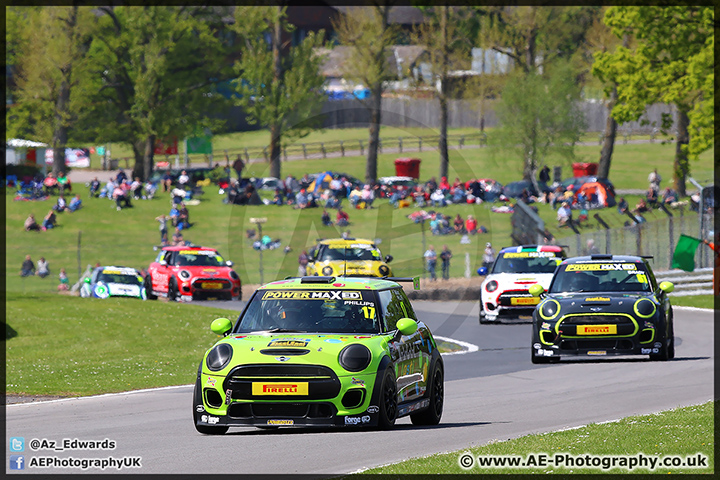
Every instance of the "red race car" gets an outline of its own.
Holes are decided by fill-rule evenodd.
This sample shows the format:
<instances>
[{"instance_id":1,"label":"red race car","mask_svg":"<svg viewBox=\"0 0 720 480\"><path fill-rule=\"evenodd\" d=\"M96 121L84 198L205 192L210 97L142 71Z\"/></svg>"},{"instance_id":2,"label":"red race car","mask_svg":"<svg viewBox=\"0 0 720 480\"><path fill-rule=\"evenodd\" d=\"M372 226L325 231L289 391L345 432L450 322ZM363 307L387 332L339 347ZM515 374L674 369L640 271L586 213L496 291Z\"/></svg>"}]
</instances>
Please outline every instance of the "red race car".
<instances>
[{"instance_id":1,"label":"red race car","mask_svg":"<svg viewBox=\"0 0 720 480\"><path fill-rule=\"evenodd\" d=\"M196 299L223 298L230 300L234 299L241 300L242 296L240 276L231 268L234 263L223 259L215 249L196 246L168 246L161 249L154 262L150 264L145 280L145 287L147 294L147 298L153 300L160 296L166 297L170 300L189 301Z\"/></svg>"}]
</instances>

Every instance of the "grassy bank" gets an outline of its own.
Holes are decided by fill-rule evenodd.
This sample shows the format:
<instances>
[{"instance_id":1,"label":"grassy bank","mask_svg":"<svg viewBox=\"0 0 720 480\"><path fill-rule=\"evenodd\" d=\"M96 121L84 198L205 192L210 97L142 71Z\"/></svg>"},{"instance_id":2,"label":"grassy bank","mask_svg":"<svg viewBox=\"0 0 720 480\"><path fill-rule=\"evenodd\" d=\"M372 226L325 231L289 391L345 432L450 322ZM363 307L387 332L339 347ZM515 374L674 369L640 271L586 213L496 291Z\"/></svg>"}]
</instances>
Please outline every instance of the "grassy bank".
<instances>
[{"instance_id":1,"label":"grassy bank","mask_svg":"<svg viewBox=\"0 0 720 480\"><path fill-rule=\"evenodd\" d=\"M499 442L452 453L440 454L367 470L362 474L384 474L401 475L422 472L426 474L520 474L542 473L565 474L597 474L602 473L621 474L634 473L687 474L712 474L714 470L714 402L708 402L702 405L686 407L650 415L629 417L615 422L589 425L571 430L526 436L507 441ZM528 462L527 455L532 454L553 457L565 453L572 456L583 457L588 454L598 457L627 455L666 456L694 457L699 453L707 458L707 468L671 467L656 468L653 472L647 468L618 468L610 469L555 466L519 468L503 467L490 468L478 466L478 457L499 456L521 457ZM462 468L459 463L462 456L468 454L474 458L472 464L465 456L469 468Z\"/></svg>"},{"instance_id":2,"label":"grassy bank","mask_svg":"<svg viewBox=\"0 0 720 480\"><path fill-rule=\"evenodd\" d=\"M46 232L23 232L22 224L31 212L40 220L52 206L54 199L36 202L15 202L7 195L6 216L6 266L8 291L54 291L58 271L62 267L67 269L72 281L77 280L78 232L82 232L80 254L81 268L93 263L146 267L155 256L152 247L160 240L155 216L170 212L170 197L160 192L154 200L134 202L134 208L116 212L112 202L104 199L88 199L85 185L75 185L83 196L85 205L79 212L59 214L59 228ZM336 237L345 229L323 226L320 221L321 209L295 210L287 206L268 206L246 207L225 205L215 187L207 187L199 205L190 206L190 219L195 225L184 236L191 241L220 249L221 253L236 263L237 269L245 283L260 283L259 255L245 235L246 230L253 227L248 220L253 217L267 217L262 233L281 240L283 246L290 245L293 251L286 255L282 249L263 252L264 281L296 274L298 253L321 237ZM381 251L396 257L391 265L396 275L416 275L422 273L423 236L421 227L405 217L415 209L393 210L384 199L378 201L374 210L350 210L350 233L356 237L381 238ZM433 244L438 250L446 242L454 254L450 272L455 278L465 274L465 254L470 254L470 270L474 274L486 242L492 242L495 247L510 245L510 215L490 212L491 204L477 205L455 205L443 208L443 213L464 218L473 213L489 234L473 236L469 245L460 245L458 235L434 237L426 231L426 245ZM654 144L632 145L617 145L612 171L637 173L613 177L618 187L644 188L647 172L639 164L655 164L654 159L664 156L671 158L673 147ZM482 149L452 151L450 163L451 175L466 179L474 177L490 177L506 182L519 178L519 166L508 166ZM364 158L356 158L288 162L283 164L283 171L297 176L330 168L363 177ZM31 254L36 261L40 255L48 258L53 275L47 279L18 278L19 267L26 254ZM559 239L568 234L567 229L556 229L556 213L550 206L540 204L538 208L540 216ZM612 209L599 211L604 220L612 227L622 226L627 219ZM422 152L423 172L438 171L438 158L435 152ZM393 174L393 155L380 155L379 170L381 175ZM249 174L259 176L267 174L266 164L252 164ZM695 167L699 171L713 171L709 157ZM648 221L664 217L663 213L655 211L647 215ZM626 195L629 205L634 205L639 197Z\"/></svg>"}]
</instances>

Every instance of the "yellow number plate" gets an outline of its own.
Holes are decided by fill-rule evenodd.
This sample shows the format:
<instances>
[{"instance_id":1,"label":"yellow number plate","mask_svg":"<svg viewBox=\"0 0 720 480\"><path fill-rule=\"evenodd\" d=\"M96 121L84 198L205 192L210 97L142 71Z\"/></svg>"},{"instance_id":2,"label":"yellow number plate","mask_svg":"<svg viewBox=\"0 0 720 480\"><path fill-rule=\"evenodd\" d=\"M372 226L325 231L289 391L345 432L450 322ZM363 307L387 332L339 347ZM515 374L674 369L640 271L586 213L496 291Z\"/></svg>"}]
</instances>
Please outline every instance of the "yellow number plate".
<instances>
[{"instance_id":1,"label":"yellow number plate","mask_svg":"<svg viewBox=\"0 0 720 480\"><path fill-rule=\"evenodd\" d=\"M222 289L223 287L222 283L214 282L202 282L202 288L205 289Z\"/></svg>"},{"instance_id":2,"label":"yellow number plate","mask_svg":"<svg viewBox=\"0 0 720 480\"><path fill-rule=\"evenodd\" d=\"M252 382L252 395L308 395L308 382Z\"/></svg>"},{"instance_id":3,"label":"yellow number plate","mask_svg":"<svg viewBox=\"0 0 720 480\"><path fill-rule=\"evenodd\" d=\"M540 299L536 297L519 297L517 298L511 298L511 305L534 305L538 304Z\"/></svg>"},{"instance_id":4,"label":"yellow number plate","mask_svg":"<svg viewBox=\"0 0 720 480\"><path fill-rule=\"evenodd\" d=\"M577 326L577 335L612 335L617 333L617 325L594 325L590 326L586 325L584 326L580 325L582 326Z\"/></svg>"}]
</instances>

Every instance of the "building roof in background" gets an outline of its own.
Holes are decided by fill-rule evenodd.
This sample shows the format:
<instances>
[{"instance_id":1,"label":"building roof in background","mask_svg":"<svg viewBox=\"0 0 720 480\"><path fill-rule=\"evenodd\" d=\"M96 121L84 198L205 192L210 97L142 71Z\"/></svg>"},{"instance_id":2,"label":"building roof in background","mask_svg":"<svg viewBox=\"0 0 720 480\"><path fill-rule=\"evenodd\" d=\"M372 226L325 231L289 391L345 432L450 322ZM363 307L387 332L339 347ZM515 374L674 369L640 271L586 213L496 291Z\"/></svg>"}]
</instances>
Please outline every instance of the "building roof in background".
<instances>
[{"instance_id":1,"label":"building roof in background","mask_svg":"<svg viewBox=\"0 0 720 480\"><path fill-rule=\"evenodd\" d=\"M8 147L17 148L29 148L48 147L48 145L44 143L32 141L31 140L19 139L13 138L14 139L9 139L6 143Z\"/></svg>"},{"instance_id":2,"label":"building roof in background","mask_svg":"<svg viewBox=\"0 0 720 480\"><path fill-rule=\"evenodd\" d=\"M332 49L322 48L315 49L316 54L321 55L326 55L325 59L320 68L321 74L326 77L343 77L342 64L349 59L353 47L347 46L336 46ZM391 47L391 51L387 54L387 59L391 73L397 71L397 58L401 60L404 71L414 66L418 60L426 50L423 46L415 46L397 45Z\"/></svg>"}]
</instances>

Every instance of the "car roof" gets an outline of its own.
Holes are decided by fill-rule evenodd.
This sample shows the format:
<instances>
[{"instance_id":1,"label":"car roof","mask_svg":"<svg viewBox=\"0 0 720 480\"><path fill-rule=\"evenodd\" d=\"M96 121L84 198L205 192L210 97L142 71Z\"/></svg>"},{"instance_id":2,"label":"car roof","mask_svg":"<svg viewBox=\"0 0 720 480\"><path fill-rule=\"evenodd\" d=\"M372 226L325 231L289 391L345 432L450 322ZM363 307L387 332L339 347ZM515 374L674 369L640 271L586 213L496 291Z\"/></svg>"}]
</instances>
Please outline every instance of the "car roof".
<instances>
[{"instance_id":1,"label":"car roof","mask_svg":"<svg viewBox=\"0 0 720 480\"><path fill-rule=\"evenodd\" d=\"M516 252L528 251L549 252L563 252L563 248L561 246L551 245L519 245L521 246L504 247L497 253Z\"/></svg>"},{"instance_id":2,"label":"car roof","mask_svg":"<svg viewBox=\"0 0 720 480\"><path fill-rule=\"evenodd\" d=\"M643 263L647 264L644 257L628 255L594 254L596 255L584 256L580 256L568 258L563 261L562 264L591 263L626 263L628 262Z\"/></svg>"},{"instance_id":3,"label":"car roof","mask_svg":"<svg viewBox=\"0 0 720 480\"><path fill-rule=\"evenodd\" d=\"M188 250L211 251L217 251L216 249L208 247L194 246L167 246L162 248L163 251L173 251Z\"/></svg>"},{"instance_id":4,"label":"car roof","mask_svg":"<svg viewBox=\"0 0 720 480\"><path fill-rule=\"evenodd\" d=\"M358 239L360 238L344 239L340 238L338 239L325 239L318 241L319 244L326 245L339 245L362 244L366 244L371 245L375 243L368 239Z\"/></svg>"},{"instance_id":5,"label":"car roof","mask_svg":"<svg viewBox=\"0 0 720 480\"><path fill-rule=\"evenodd\" d=\"M376 277L316 277L308 276L306 277L300 277L290 278L269 283L258 288L260 290L298 289L299 290L318 289L341 290L383 290L400 286L397 282ZM327 281L332 278L335 281Z\"/></svg>"},{"instance_id":6,"label":"car roof","mask_svg":"<svg viewBox=\"0 0 720 480\"><path fill-rule=\"evenodd\" d=\"M140 274L139 270L136 269L131 267L117 266L99 266L101 267L96 267L95 270L99 270L103 272L106 270L117 270L121 272L121 273L136 274Z\"/></svg>"}]
</instances>

